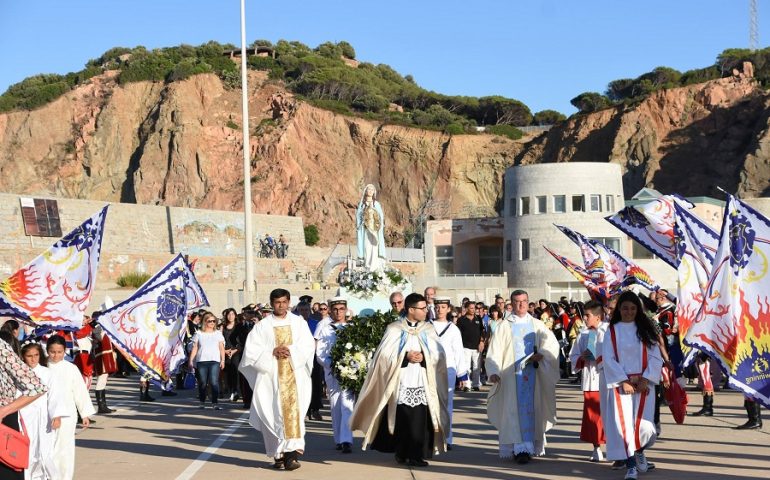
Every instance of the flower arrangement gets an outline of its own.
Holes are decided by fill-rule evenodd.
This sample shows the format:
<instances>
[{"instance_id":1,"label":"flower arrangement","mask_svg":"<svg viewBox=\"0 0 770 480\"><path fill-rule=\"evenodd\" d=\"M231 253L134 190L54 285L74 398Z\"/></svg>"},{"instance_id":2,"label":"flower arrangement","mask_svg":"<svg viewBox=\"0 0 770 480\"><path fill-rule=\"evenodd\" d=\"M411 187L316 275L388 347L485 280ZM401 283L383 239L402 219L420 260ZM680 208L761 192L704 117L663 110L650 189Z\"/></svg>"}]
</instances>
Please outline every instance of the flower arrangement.
<instances>
[{"instance_id":1,"label":"flower arrangement","mask_svg":"<svg viewBox=\"0 0 770 480\"><path fill-rule=\"evenodd\" d=\"M346 288L352 293L361 297L370 298L377 292L388 293L394 290L402 288L407 284L407 280L400 271L390 266L386 266L380 270L354 270L349 272L348 276L340 285Z\"/></svg>"},{"instance_id":2,"label":"flower arrangement","mask_svg":"<svg viewBox=\"0 0 770 480\"><path fill-rule=\"evenodd\" d=\"M398 320L398 315L391 311L384 313L377 312L367 317L354 317L346 327L337 331L337 340L331 351L332 365L332 372L342 388L358 394L362 387L368 371L369 365L388 325L394 321Z\"/></svg>"}]
</instances>

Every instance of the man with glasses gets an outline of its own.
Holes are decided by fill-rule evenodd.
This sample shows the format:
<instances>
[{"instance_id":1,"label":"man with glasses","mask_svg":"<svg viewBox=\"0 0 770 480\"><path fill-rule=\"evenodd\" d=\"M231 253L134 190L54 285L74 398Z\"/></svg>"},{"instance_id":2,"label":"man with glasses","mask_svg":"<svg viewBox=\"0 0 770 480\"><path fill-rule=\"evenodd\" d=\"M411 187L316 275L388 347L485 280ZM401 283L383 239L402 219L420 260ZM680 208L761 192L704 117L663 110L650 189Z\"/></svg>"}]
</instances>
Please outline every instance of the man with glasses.
<instances>
[{"instance_id":1,"label":"man with glasses","mask_svg":"<svg viewBox=\"0 0 770 480\"><path fill-rule=\"evenodd\" d=\"M290 293L283 289L274 289L269 296L273 311L256 324L248 335L239 369L247 379L254 392L250 414L250 424L262 433L266 454L274 459L274 468L292 470L301 467L298 458L305 450L305 414L309 408L312 387L311 374L315 357L315 343L305 320L289 312Z\"/></svg>"},{"instance_id":2,"label":"man with glasses","mask_svg":"<svg viewBox=\"0 0 770 480\"><path fill-rule=\"evenodd\" d=\"M555 385L559 379L559 346L554 335L543 322L528 314L528 294L522 290L515 290L511 296L513 314L500 323L492 337L486 360L486 366L489 379L494 385L489 392L487 410L490 423L498 429L500 458L514 457L518 464L528 463L532 456L545 455L545 433L556 423Z\"/></svg>"},{"instance_id":3,"label":"man with glasses","mask_svg":"<svg viewBox=\"0 0 770 480\"><path fill-rule=\"evenodd\" d=\"M445 354L432 324L425 321L427 313L427 302L421 294L413 293L405 298L405 316L388 326L370 364L370 368L351 419L351 429L364 432L363 448L369 447L382 452L394 452L397 463L423 468L429 464L423 459L432 457L434 449L442 453L445 449L445 439L449 429L449 421L447 409L447 371Z\"/></svg>"},{"instance_id":4,"label":"man with glasses","mask_svg":"<svg viewBox=\"0 0 770 480\"><path fill-rule=\"evenodd\" d=\"M329 400L332 420L333 435L337 450L347 454L352 452L353 437L349 424L355 401L354 392L342 389L332 370L332 364L331 351L337 340L337 333L347 325L347 301L341 297L335 297L327 301L331 311L332 323L326 325L320 333L316 346L316 357L318 362L323 368Z\"/></svg>"},{"instance_id":5,"label":"man with glasses","mask_svg":"<svg viewBox=\"0 0 770 480\"><path fill-rule=\"evenodd\" d=\"M403 294L399 291L391 293L389 300L390 306L391 304L392 311L401 315L403 314L404 300Z\"/></svg>"},{"instance_id":6,"label":"man with glasses","mask_svg":"<svg viewBox=\"0 0 770 480\"><path fill-rule=\"evenodd\" d=\"M436 319L435 303L436 291L435 287L430 286L424 289L424 294L426 301L428 310L427 311L427 320L432 321Z\"/></svg>"}]
</instances>

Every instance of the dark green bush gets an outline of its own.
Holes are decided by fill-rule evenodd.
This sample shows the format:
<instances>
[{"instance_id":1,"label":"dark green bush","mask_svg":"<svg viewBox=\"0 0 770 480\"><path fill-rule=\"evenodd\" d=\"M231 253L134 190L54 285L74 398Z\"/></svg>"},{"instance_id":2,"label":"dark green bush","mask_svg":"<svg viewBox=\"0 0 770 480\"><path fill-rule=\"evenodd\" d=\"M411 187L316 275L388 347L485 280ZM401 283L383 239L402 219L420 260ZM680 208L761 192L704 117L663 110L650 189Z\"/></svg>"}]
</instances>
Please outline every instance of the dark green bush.
<instances>
[{"instance_id":1,"label":"dark green bush","mask_svg":"<svg viewBox=\"0 0 770 480\"><path fill-rule=\"evenodd\" d=\"M523 132L517 128L510 125L495 125L486 127L485 131L488 133L507 137L513 140L517 140L522 138Z\"/></svg>"},{"instance_id":2,"label":"dark green bush","mask_svg":"<svg viewBox=\"0 0 770 480\"><path fill-rule=\"evenodd\" d=\"M310 246L314 246L320 241L320 237L318 229L316 225L312 224L304 227L304 233L306 245Z\"/></svg>"}]
</instances>

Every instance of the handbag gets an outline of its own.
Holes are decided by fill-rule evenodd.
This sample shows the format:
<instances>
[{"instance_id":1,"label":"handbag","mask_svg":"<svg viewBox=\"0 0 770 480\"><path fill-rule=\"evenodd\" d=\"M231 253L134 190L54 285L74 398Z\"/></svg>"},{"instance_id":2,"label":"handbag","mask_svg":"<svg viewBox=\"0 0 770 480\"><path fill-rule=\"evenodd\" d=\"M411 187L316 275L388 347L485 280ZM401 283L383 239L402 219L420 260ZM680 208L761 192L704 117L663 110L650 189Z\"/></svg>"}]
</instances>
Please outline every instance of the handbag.
<instances>
[{"instance_id":1,"label":"handbag","mask_svg":"<svg viewBox=\"0 0 770 480\"><path fill-rule=\"evenodd\" d=\"M665 389L665 397L676 423L681 425L685 420L688 401L688 397L686 392L676 380L675 373L668 367L664 366L662 370L662 375L663 377L669 385L669 387Z\"/></svg>"},{"instance_id":2,"label":"handbag","mask_svg":"<svg viewBox=\"0 0 770 480\"><path fill-rule=\"evenodd\" d=\"M17 431L10 427L4 424L0 424L0 462L12 469L16 471L24 471L29 465L29 438L26 434L26 429L24 425L23 419L19 416L20 431Z\"/></svg>"},{"instance_id":3,"label":"handbag","mask_svg":"<svg viewBox=\"0 0 770 480\"><path fill-rule=\"evenodd\" d=\"M191 371L186 373L183 384L183 389L194 389L196 384L195 372Z\"/></svg>"}]
</instances>

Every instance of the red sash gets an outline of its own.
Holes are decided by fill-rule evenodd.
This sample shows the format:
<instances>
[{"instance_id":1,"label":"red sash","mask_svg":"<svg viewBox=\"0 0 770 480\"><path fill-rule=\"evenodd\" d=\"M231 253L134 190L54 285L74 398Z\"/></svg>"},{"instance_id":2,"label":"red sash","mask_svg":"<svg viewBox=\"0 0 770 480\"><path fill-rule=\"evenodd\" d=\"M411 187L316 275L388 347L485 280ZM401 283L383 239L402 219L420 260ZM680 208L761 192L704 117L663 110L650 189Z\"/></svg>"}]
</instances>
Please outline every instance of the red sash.
<instances>
[{"instance_id":1,"label":"red sash","mask_svg":"<svg viewBox=\"0 0 770 480\"><path fill-rule=\"evenodd\" d=\"M649 392L649 387L646 392L640 393L639 406L637 410L637 416L634 422L634 439L636 446L635 450L641 449L642 447L639 435L639 431L647 396ZM626 426L620 394L620 387L616 387L614 390L616 405L621 422L621 432L628 451L628 447L630 443L627 438ZM642 373L629 375L629 380L633 377L641 377L647 368L648 360L647 346L642 343ZM614 325L610 325L610 331L615 360L619 362L619 358L616 340Z\"/></svg>"}]
</instances>

